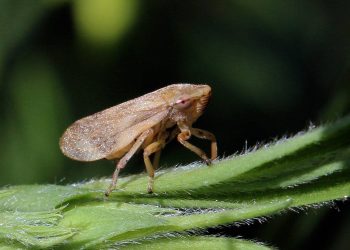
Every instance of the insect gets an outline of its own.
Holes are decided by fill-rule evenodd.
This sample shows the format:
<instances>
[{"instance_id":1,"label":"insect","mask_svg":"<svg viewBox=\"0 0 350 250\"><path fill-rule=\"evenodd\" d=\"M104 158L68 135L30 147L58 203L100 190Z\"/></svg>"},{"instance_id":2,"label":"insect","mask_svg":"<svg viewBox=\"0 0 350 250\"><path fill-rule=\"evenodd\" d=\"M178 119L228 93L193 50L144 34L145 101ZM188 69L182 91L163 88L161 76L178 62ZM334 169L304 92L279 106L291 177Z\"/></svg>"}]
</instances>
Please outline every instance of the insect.
<instances>
[{"instance_id":1,"label":"insect","mask_svg":"<svg viewBox=\"0 0 350 250\"><path fill-rule=\"evenodd\" d=\"M159 164L160 151L175 137L184 146L199 156L209 165L217 156L217 144L215 136L208 131L192 127L193 123L201 116L211 95L211 87L207 85L187 84L173 84L104 110L76 121L65 131L59 142L62 153L72 159L80 161L93 161L105 158L109 160L118 159L111 183L104 195L108 196L115 188L120 170L124 168L130 159L139 149L143 149L143 158L149 178L147 190L149 194L153 192L155 170ZM204 151L187 141L193 136L211 141L211 158L208 158ZM153 162L149 158L154 153Z\"/></svg>"}]
</instances>

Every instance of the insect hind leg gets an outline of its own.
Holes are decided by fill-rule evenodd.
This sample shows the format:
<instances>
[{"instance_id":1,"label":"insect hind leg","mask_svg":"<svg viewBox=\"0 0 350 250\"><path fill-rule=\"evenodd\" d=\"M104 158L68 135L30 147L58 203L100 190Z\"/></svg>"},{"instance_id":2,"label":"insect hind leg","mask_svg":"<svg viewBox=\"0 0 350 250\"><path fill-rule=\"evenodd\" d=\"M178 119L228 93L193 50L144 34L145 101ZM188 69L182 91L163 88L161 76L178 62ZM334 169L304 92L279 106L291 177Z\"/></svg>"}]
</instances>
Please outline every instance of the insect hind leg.
<instances>
[{"instance_id":1,"label":"insect hind leg","mask_svg":"<svg viewBox=\"0 0 350 250\"><path fill-rule=\"evenodd\" d=\"M142 145L147 138L149 136L153 133L153 129L148 129L140 135L127 153L120 159L116 165L116 168L113 174L112 181L108 189L106 191L104 195L108 197L113 190L115 189L119 173L122 168L124 168L130 159L137 151Z\"/></svg>"},{"instance_id":2,"label":"insect hind leg","mask_svg":"<svg viewBox=\"0 0 350 250\"><path fill-rule=\"evenodd\" d=\"M156 152L155 152L152 164L155 170L158 169L159 165L160 157L161 153L161 149L159 150Z\"/></svg>"},{"instance_id":3,"label":"insect hind leg","mask_svg":"<svg viewBox=\"0 0 350 250\"><path fill-rule=\"evenodd\" d=\"M155 167L159 167L157 166L152 164L149 157L151 154L156 153L155 157L158 157L159 153L160 155L160 150L162 149L165 144L164 140L159 140L161 141L157 141L150 144L144 149L144 153L143 153L145 165L149 176L147 192L149 193L153 193L154 175L155 171ZM155 158L156 159L157 159L155 163L158 165L158 163L159 159Z\"/></svg>"}]
</instances>

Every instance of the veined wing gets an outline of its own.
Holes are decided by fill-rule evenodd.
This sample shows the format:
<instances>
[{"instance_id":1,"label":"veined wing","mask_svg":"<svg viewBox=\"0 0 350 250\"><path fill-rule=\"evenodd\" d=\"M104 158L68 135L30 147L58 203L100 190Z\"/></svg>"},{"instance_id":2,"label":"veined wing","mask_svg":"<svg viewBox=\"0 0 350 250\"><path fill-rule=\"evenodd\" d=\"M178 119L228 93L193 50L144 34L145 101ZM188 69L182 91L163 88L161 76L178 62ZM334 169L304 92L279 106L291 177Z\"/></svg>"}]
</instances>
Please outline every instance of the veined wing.
<instances>
[{"instance_id":1,"label":"veined wing","mask_svg":"<svg viewBox=\"0 0 350 250\"><path fill-rule=\"evenodd\" d=\"M83 161L92 161L104 158L121 149L128 145L143 132L159 123L168 115L169 107L160 93L157 96L156 91L135 99L128 101L79 120L72 124L64 133L60 140L60 146L63 153L67 156L73 159Z\"/></svg>"}]
</instances>

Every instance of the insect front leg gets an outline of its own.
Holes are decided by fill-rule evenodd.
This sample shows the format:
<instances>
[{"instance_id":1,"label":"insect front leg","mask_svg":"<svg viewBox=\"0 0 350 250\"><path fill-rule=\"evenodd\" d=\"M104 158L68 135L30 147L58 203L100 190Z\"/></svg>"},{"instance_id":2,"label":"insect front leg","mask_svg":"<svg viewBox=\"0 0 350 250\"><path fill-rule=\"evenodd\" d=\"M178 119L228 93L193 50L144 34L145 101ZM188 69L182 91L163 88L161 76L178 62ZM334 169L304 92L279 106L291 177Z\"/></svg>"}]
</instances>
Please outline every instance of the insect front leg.
<instances>
[{"instance_id":1,"label":"insect front leg","mask_svg":"<svg viewBox=\"0 0 350 250\"><path fill-rule=\"evenodd\" d=\"M184 146L190 150L195 153L203 159L207 165L211 165L211 161L207 156L204 151L190 143L186 140L189 140L191 136L191 129L186 126L181 125L183 124L179 124L179 127L181 131L178 135L177 138L180 143Z\"/></svg>"},{"instance_id":2,"label":"insect front leg","mask_svg":"<svg viewBox=\"0 0 350 250\"><path fill-rule=\"evenodd\" d=\"M196 128L191 128L191 131L193 135L199 138L209 140L211 141L211 160L213 160L217 158L217 143L215 135L208 131Z\"/></svg>"},{"instance_id":3,"label":"insect front leg","mask_svg":"<svg viewBox=\"0 0 350 250\"><path fill-rule=\"evenodd\" d=\"M147 193L152 193L153 191L154 175L155 169L150 160L149 156L154 153L157 152L158 154L165 144L164 140L160 140L152 143L145 148L143 153L145 165L149 176Z\"/></svg>"},{"instance_id":4,"label":"insect front leg","mask_svg":"<svg viewBox=\"0 0 350 250\"><path fill-rule=\"evenodd\" d=\"M143 143L147 138L147 137L153 133L153 129L149 129L142 133L137 139L133 145L127 153L120 159L116 165L116 168L113 174L112 181L112 182L109 187L105 192L105 196L109 196L111 192L115 189L119 173L121 169L125 167L127 163L130 159L137 151L142 145Z\"/></svg>"}]
</instances>

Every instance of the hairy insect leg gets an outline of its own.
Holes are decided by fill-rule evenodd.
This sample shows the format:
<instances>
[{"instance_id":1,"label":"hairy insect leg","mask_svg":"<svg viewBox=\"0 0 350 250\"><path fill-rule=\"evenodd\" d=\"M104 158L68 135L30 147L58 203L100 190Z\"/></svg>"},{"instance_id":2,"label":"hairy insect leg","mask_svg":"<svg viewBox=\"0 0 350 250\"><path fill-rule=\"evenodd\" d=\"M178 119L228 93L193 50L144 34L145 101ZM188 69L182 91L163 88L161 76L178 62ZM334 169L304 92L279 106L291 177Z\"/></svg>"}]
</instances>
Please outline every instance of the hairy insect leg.
<instances>
[{"instance_id":1,"label":"hairy insect leg","mask_svg":"<svg viewBox=\"0 0 350 250\"><path fill-rule=\"evenodd\" d=\"M151 129L144 131L139 137L138 137L136 141L127 153L120 159L116 165L116 168L113 174L112 181L108 189L106 190L105 195L105 196L109 196L111 192L115 189L119 173L121 169L125 167L127 163L130 159L137 151L142 145L143 143L152 132L153 134L153 130Z\"/></svg>"},{"instance_id":2,"label":"hairy insect leg","mask_svg":"<svg viewBox=\"0 0 350 250\"><path fill-rule=\"evenodd\" d=\"M164 141L157 141L152 143L145 148L143 153L145 165L149 176L147 192L150 193L154 192L153 191L154 176L155 168L152 164L149 157L152 154L156 152L158 154L164 145Z\"/></svg>"},{"instance_id":3,"label":"hairy insect leg","mask_svg":"<svg viewBox=\"0 0 350 250\"><path fill-rule=\"evenodd\" d=\"M211 160L213 160L217 158L218 151L217 148L217 143L215 135L208 131L201 129L195 128L191 128L191 131L193 135L199 138L209 140L211 141Z\"/></svg>"},{"instance_id":4,"label":"hairy insect leg","mask_svg":"<svg viewBox=\"0 0 350 250\"><path fill-rule=\"evenodd\" d=\"M190 150L195 153L199 156L205 161L207 165L211 165L211 161L207 156L204 151L197 147L187 141L191 137L191 133L189 129L185 129L180 132L177 137L178 141L184 146Z\"/></svg>"}]
</instances>

